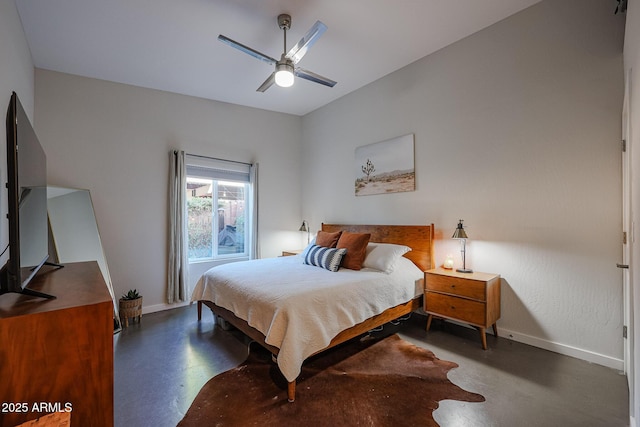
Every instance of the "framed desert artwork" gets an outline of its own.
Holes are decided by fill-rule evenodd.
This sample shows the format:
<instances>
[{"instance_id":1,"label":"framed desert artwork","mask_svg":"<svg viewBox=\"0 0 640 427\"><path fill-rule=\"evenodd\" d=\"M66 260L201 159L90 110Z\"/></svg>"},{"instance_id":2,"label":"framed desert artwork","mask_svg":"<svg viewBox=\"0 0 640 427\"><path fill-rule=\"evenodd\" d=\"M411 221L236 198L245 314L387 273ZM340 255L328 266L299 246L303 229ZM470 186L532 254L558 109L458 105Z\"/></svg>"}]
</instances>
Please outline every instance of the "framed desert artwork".
<instances>
[{"instance_id":1,"label":"framed desert artwork","mask_svg":"<svg viewBox=\"0 0 640 427\"><path fill-rule=\"evenodd\" d=\"M389 193L415 191L414 144L414 135L410 134L379 142L358 147L355 151L355 195L359 196Z\"/></svg>"}]
</instances>

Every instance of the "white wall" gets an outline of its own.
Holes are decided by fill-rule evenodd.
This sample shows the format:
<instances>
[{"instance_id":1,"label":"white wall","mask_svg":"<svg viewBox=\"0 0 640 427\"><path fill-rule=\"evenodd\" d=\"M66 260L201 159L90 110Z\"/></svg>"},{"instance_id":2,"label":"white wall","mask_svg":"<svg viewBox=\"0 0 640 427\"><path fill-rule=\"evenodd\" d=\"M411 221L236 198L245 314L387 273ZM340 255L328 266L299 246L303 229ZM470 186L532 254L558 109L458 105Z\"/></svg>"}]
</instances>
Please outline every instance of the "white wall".
<instances>
[{"instance_id":1,"label":"white wall","mask_svg":"<svg viewBox=\"0 0 640 427\"><path fill-rule=\"evenodd\" d=\"M18 13L13 0L0 0L0 97L2 113L4 118L12 91L17 93L28 116L33 123L34 87L34 70L30 52ZM6 141L6 134L1 132L1 141ZM2 153L6 158L6 153Z\"/></svg>"},{"instance_id":2,"label":"white wall","mask_svg":"<svg viewBox=\"0 0 640 427\"><path fill-rule=\"evenodd\" d=\"M34 87L34 70L30 51L24 34L19 16L13 0L0 0L0 110L3 124L12 91L16 92L27 114L33 123ZM3 125L0 132L0 180L0 237L0 253L8 243L8 225L6 218L8 207L6 190L4 185L7 181L6 162L6 133ZM0 266L4 265L8 258L8 251L0 260Z\"/></svg>"},{"instance_id":3,"label":"white wall","mask_svg":"<svg viewBox=\"0 0 640 427\"><path fill-rule=\"evenodd\" d=\"M615 264L620 260L621 210L620 122L623 90L622 48L624 16L613 14L615 2L596 0L547 0L406 67L303 117L304 188L314 189L303 194L303 215L316 227L321 222L391 223L403 224L436 223L436 264L452 253L459 260L459 245L450 238L460 217L468 227L467 264L476 270L502 274L502 317L497 324L504 336L622 369L622 306L621 275ZM409 133L415 133L416 192L354 197L354 148Z\"/></svg>"},{"instance_id":4,"label":"white wall","mask_svg":"<svg viewBox=\"0 0 640 427\"><path fill-rule=\"evenodd\" d=\"M182 149L189 153L260 164L260 232L262 257L277 256L283 249L300 246L301 235L297 230L301 221L300 193L301 121L299 117L81 77L36 69L35 126L47 155L49 185L90 189L116 296L136 287L144 296L145 312L165 308L166 294L168 241L168 187L169 153L171 149ZM192 284L204 267L199 265L190 276Z\"/></svg>"},{"instance_id":5,"label":"white wall","mask_svg":"<svg viewBox=\"0 0 640 427\"><path fill-rule=\"evenodd\" d=\"M630 104L630 122L631 130L628 146L631 163L632 220L635 225L640 224L640 186L637 178L640 174L640 5L636 2L629 2L626 22L624 52L624 63L625 73L629 74L631 83ZM630 337L632 353L630 404L631 427L638 425L640 409L640 393L637 388L640 383L640 351L636 348L640 340L640 326L638 320L640 316L640 274L634 274L640 267L640 250L638 250L639 237L637 232L633 229L634 233L631 237L631 264L630 273L632 285L631 297L634 303L632 326Z\"/></svg>"}]
</instances>

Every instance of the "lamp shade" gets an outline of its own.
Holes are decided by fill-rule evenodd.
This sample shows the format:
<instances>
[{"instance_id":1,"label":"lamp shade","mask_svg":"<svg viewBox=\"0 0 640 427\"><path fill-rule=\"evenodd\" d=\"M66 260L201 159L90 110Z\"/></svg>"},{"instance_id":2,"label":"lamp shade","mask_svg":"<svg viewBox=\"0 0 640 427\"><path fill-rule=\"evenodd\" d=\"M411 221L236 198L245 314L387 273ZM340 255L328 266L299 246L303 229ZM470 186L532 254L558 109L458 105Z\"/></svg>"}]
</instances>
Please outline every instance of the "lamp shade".
<instances>
[{"instance_id":1,"label":"lamp shade","mask_svg":"<svg viewBox=\"0 0 640 427\"><path fill-rule=\"evenodd\" d=\"M467 239L468 237L464 229L462 224L463 220L461 219L458 224L456 229L455 230L453 235L452 238L457 239Z\"/></svg>"}]
</instances>

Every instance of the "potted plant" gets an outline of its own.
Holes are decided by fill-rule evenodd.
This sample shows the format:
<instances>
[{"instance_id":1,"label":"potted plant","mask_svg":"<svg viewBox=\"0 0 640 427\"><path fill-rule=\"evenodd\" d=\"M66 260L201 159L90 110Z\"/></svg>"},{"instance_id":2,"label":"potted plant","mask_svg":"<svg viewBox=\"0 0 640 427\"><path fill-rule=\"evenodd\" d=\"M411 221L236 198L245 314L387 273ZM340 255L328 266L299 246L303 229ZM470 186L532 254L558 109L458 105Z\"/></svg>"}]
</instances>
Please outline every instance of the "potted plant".
<instances>
[{"instance_id":1,"label":"potted plant","mask_svg":"<svg viewBox=\"0 0 640 427\"><path fill-rule=\"evenodd\" d=\"M136 289L133 289L122 295L122 296L119 300L119 316L124 327L128 327L128 320L131 316L134 322L137 316L139 322L140 324L142 313L142 303L143 299Z\"/></svg>"}]
</instances>

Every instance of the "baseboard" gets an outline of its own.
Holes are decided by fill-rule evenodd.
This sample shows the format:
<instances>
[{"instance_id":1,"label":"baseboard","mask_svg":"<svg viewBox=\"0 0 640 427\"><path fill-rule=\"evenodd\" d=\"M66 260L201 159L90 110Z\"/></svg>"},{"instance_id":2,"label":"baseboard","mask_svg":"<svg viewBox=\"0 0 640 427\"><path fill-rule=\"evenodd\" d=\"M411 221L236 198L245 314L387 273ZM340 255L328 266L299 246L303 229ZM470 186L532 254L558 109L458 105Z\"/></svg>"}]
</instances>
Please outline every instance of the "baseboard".
<instances>
[{"instance_id":1,"label":"baseboard","mask_svg":"<svg viewBox=\"0 0 640 427\"><path fill-rule=\"evenodd\" d=\"M165 304L159 304L148 306L143 306L142 311L143 315L166 310L182 307L190 304L190 302L186 301L188 302L183 302L171 304L163 303Z\"/></svg>"},{"instance_id":2,"label":"baseboard","mask_svg":"<svg viewBox=\"0 0 640 427\"><path fill-rule=\"evenodd\" d=\"M519 342L561 354L573 357L614 369L624 371L624 362L623 360L582 349L571 346L550 341L502 328L499 328L499 335L504 338Z\"/></svg>"}]
</instances>

